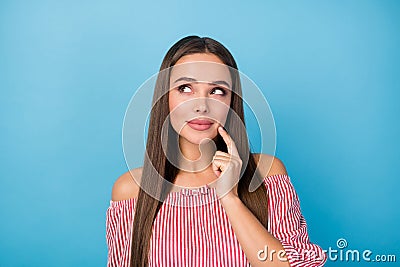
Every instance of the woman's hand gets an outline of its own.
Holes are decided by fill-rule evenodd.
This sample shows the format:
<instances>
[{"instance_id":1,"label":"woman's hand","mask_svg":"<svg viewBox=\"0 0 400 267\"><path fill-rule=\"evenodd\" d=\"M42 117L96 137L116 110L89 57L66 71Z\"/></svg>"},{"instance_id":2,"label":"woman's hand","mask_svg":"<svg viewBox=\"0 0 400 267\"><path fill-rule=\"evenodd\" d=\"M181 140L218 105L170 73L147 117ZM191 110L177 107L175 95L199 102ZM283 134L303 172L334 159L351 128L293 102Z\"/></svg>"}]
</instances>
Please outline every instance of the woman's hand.
<instances>
[{"instance_id":1,"label":"woman's hand","mask_svg":"<svg viewBox=\"0 0 400 267\"><path fill-rule=\"evenodd\" d=\"M211 184L211 186L216 188L217 197L221 198L227 196L238 196L237 189L241 171L242 161L239 155L238 151L234 142L227 132L221 127L222 126L218 127L218 131L227 145L228 153L225 153L217 150L213 158L212 167L214 172L218 178L216 181Z\"/></svg>"}]
</instances>

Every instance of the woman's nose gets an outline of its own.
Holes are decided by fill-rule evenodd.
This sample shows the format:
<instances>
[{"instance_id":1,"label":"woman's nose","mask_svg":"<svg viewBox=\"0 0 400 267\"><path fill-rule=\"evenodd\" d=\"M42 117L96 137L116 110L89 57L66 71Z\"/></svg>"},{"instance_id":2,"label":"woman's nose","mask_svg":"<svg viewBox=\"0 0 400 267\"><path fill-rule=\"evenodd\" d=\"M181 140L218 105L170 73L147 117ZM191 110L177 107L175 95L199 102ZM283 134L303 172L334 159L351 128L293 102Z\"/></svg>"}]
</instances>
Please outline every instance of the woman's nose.
<instances>
[{"instance_id":1,"label":"woman's nose","mask_svg":"<svg viewBox=\"0 0 400 267\"><path fill-rule=\"evenodd\" d=\"M203 97L195 100L194 111L197 112L205 113L209 112L209 108L208 101L206 97Z\"/></svg>"}]
</instances>

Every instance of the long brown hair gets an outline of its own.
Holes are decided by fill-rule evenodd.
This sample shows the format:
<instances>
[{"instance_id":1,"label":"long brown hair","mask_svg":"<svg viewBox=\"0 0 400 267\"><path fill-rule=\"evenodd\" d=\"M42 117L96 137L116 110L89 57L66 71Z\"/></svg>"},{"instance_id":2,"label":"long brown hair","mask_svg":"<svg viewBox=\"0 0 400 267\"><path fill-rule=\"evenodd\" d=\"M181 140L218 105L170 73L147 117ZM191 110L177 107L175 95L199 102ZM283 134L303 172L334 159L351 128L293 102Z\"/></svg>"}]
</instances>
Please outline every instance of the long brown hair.
<instances>
[{"instance_id":1,"label":"long brown hair","mask_svg":"<svg viewBox=\"0 0 400 267\"><path fill-rule=\"evenodd\" d=\"M132 241L130 267L143 267L148 265L148 256L153 224L166 196L170 192L171 188L167 181L173 183L179 171L168 159L160 145L162 136L162 125L168 118L169 110L168 93L169 79L165 73L161 74L163 70L171 68L182 56L198 53L211 53L217 56L232 70L237 70L236 62L230 52L220 43L210 38L194 36L188 36L175 43L169 50L163 59L157 79L153 97L153 107L151 111L149 125L147 142L139 193L136 206L132 231ZM244 126L244 115L242 95L239 74L231 71L233 85L231 103L231 109L239 116L232 116L229 111L225 127L235 143L243 162L247 162L246 166L242 166L242 176L238 185L238 195L241 200L264 226L268 226L267 199L267 191L265 186L260 186L254 191L250 193L248 189L252 178L262 182L262 178L257 170L257 165L249 149L247 134L242 127L231 127L238 124L234 118L239 118ZM226 146L220 135L217 135L216 142L217 149L222 151L227 152ZM167 135L172 135L173 129L169 123ZM165 180L154 178L159 176L164 177ZM243 159L243 155L248 155L248 160ZM151 191L151 194L145 193Z\"/></svg>"}]
</instances>

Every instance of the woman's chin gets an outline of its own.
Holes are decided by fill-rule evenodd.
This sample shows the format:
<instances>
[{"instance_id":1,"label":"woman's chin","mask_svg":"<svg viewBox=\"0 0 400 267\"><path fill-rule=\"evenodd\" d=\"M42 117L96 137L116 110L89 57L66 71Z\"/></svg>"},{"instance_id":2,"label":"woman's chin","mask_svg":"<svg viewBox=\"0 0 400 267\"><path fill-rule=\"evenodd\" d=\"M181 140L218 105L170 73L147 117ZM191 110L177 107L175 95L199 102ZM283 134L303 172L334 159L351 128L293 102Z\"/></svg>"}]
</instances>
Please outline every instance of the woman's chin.
<instances>
[{"instance_id":1,"label":"woman's chin","mask_svg":"<svg viewBox=\"0 0 400 267\"><path fill-rule=\"evenodd\" d=\"M213 142L213 139L208 138L205 138L201 139L194 139L188 140L190 143L198 145L205 145L211 142Z\"/></svg>"},{"instance_id":2,"label":"woman's chin","mask_svg":"<svg viewBox=\"0 0 400 267\"><path fill-rule=\"evenodd\" d=\"M192 136L188 137L182 136L184 138L189 142L193 144L199 145L203 145L207 144L211 142L215 142L217 139L217 135L211 135L213 136L208 135L206 136L202 136L198 135L200 136Z\"/></svg>"}]
</instances>

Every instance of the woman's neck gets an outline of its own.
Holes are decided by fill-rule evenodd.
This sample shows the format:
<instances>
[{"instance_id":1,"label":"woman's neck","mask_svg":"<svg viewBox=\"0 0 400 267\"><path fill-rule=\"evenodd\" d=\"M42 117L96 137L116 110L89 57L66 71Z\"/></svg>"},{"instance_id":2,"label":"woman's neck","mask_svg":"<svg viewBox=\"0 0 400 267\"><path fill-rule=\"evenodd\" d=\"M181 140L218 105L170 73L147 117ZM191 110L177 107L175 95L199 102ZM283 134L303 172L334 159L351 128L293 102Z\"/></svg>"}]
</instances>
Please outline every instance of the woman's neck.
<instances>
[{"instance_id":1,"label":"woman's neck","mask_svg":"<svg viewBox=\"0 0 400 267\"><path fill-rule=\"evenodd\" d=\"M185 139L180 138L179 143L179 148L177 152L178 156L178 167L181 171L194 173L194 174L203 172L205 170L209 167L211 167L212 160L215 153L217 149L215 144L212 140L205 141L199 144L195 144L191 143Z\"/></svg>"},{"instance_id":2,"label":"woman's neck","mask_svg":"<svg viewBox=\"0 0 400 267\"><path fill-rule=\"evenodd\" d=\"M188 142L185 138L179 141L180 147L177 152L178 160L178 165L179 171L175 179L174 184L181 187L198 187L213 182L217 178L212 168L212 161L214 154L215 156L216 148L215 143L211 141L207 142L203 142L199 145ZM174 188L173 191L179 191L181 188Z\"/></svg>"}]
</instances>

